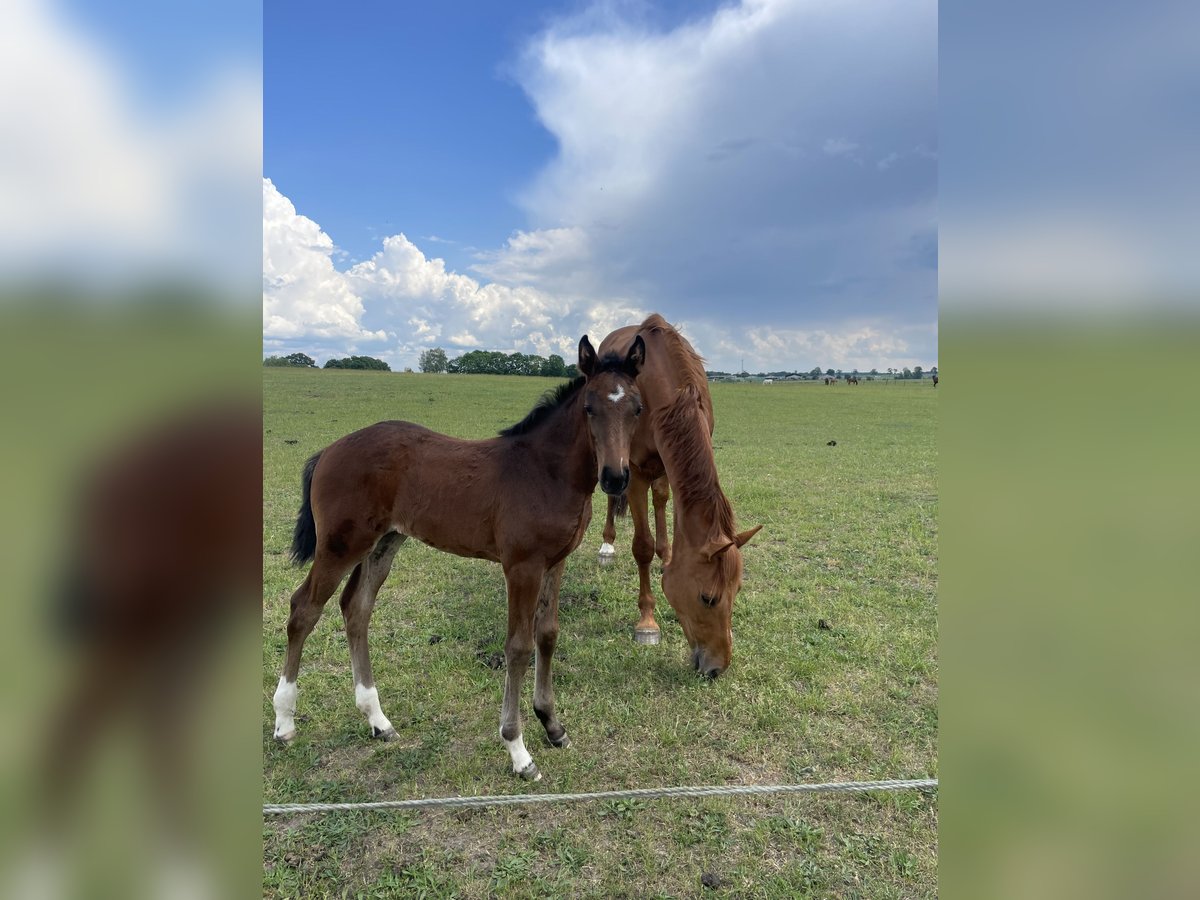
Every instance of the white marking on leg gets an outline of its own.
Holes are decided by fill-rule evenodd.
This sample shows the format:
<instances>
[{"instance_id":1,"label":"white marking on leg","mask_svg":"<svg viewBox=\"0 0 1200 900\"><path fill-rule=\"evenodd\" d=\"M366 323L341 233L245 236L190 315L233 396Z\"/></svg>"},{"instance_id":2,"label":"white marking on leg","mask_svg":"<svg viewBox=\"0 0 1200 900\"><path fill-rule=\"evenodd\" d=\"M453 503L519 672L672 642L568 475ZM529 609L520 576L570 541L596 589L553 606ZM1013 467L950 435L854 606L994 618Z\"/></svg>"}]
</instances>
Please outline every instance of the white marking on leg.
<instances>
[{"instance_id":1,"label":"white marking on leg","mask_svg":"<svg viewBox=\"0 0 1200 900\"><path fill-rule=\"evenodd\" d=\"M296 683L287 681L282 675L273 698L273 703L276 714L274 736L279 739L287 740L295 735L295 716L298 691Z\"/></svg>"},{"instance_id":2,"label":"white marking on leg","mask_svg":"<svg viewBox=\"0 0 1200 900\"><path fill-rule=\"evenodd\" d=\"M601 544L602 545L599 551L599 556L615 556L615 546L606 542Z\"/></svg>"},{"instance_id":3,"label":"white marking on leg","mask_svg":"<svg viewBox=\"0 0 1200 900\"><path fill-rule=\"evenodd\" d=\"M501 730L501 738L510 754L512 761L514 773L519 774L533 765L533 761L524 744L523 735L519 735L511 741L504 738ZM540 772L534 780L540 780Z\"/></svg>"},{"instance_id":4,"label":"white marking on leg","mask_svg":"<svg viewBox=\"0 0 1200 900\"><path fill-rule=\"evenodd\" d=\"M392 730L393 726L382 711L379 701L376 687L367 688L360 684L355 685L355 699L357 708L367 717L371 726L379 732L386 732Z\"/></svg>"},{"instance_id":5,"label":"white marking on leg","mask_svg":"<svg viewBox=\"0 0 1200 900\"><path fill-rule=\"evenodd\" d=\"M609 400L615 403L619 402L625 395L623 385L618 385L616 392L607 395Z\"/></svg>"}]
</instances>

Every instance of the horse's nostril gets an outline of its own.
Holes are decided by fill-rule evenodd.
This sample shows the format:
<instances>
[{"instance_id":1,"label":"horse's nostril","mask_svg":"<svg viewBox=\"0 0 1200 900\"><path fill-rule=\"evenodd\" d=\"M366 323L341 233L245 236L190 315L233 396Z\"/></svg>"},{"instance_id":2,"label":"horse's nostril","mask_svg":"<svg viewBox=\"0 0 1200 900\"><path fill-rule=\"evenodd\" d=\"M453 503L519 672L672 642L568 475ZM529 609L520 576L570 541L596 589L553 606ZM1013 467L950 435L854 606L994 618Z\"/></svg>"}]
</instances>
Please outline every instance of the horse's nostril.
<instances>
[{"instance_id":1,"label":"horse's nostril","mask_svg":"<svg viewBox=\"0 0 1200 900\"><path fill-rule=\"evenodd\" d=\"M715 679L721 674L723 670L719 667L714 667L705 672L705 677L711 680Z\"/></svg>"}]
</instances>

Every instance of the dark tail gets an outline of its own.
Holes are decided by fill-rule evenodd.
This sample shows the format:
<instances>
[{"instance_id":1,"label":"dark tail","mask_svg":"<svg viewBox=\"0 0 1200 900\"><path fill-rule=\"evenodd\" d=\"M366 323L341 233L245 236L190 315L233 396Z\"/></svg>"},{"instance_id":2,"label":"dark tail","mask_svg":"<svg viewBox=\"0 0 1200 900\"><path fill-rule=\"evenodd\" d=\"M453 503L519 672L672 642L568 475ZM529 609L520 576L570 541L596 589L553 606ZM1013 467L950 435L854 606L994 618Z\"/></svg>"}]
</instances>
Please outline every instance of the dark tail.
<instances>
[{"instance_id":1,"label":"dark tail","mask_svg":"<svg viewBox=\"0 0 1200 900\"><path fill-rule=\"evenodd\" d=\"M315 468L321 455L320 451L310 458L304 466L302 478L302 504L298 513L292 541L291 558L295 565L301 565L312 560L315 555L317 541L314 518L311 505L311 484Z\"/></svg>"},{"instance_id":2,"label":"dark tail","mask_svg":"<svg viewBox=\"0 0 1200 900\"><path fill-rule=\"evenodd\" d=\"M614 517L623 517L627 515L628 511L628 496L627 491L623 491L618 497L609 499L613 506L613 511Z\"/></svg>"}]
</instances>

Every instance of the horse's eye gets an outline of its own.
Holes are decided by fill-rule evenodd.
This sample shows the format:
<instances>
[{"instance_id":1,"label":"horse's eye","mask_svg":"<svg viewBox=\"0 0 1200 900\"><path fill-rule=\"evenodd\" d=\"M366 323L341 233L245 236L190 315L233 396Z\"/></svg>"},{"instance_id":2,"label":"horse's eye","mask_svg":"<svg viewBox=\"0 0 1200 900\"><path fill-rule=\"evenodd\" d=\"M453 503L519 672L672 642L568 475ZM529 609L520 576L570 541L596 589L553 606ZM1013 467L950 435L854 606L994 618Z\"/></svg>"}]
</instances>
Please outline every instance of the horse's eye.
<instances>
[{"instance_id":1,"label":"horse's eye","mask_svg":"<svg viewBox=\"0 0 1200 900\"><path fill-rule=\"evenodd\" d=\"M716 605L720 599L719 596L710 596L706 594L701 594L701 599L705 606L712 607Z\"/></svg>"},{"instance_id":2,"label":"horse's eye","mask_svg":"<svg viewBox=\"0 0 1200 900\"><path fill-rule=\"evenodd\" d=\"M584 407L585 414L591 417L594 413L593 407L589 404Z\"/></svg>"},{"instance_id":3,"label":"horse's eye","mask_svg":"<svg viewBox=\"0 0 1200 900\"><path fill-rule=\"evenodd\" d=\"M634 413L635 417L641 416L642 411L642 407L643 406L639 405L634 408Z\"/></svg>"}]
</instances>

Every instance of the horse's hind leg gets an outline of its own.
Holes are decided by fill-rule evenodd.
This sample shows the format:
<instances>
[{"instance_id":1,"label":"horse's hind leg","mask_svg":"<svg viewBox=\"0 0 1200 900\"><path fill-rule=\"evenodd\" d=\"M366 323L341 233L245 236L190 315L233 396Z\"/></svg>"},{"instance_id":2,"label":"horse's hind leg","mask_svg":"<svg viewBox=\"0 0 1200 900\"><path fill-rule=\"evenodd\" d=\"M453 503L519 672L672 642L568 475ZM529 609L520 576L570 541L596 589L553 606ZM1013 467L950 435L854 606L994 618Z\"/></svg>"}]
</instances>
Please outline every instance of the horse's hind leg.
<instances>
[{"instance_id":1,"label":"horse's hind leg","mask_svg":"<svg viewBox=\"0 0 1200 900\"><path fill-rule=\"evenodd\" d=\"M334 592L352 563L341 559L332 559L319 553L308 575L291 597L291 610L287 625L288 644L284 666L273 700L276 717L274 737L286 742L295 737L295 716L298 691L296 682L304 643L319 619L325 604Z\"/></svg>"},{"instance_id":2,"label":"horse's hind leg","mask_svg":"<svg viewBox=\"0 0 1200 900\"><path fill-rule=\"evenodd\" d=\"M520 566L506 567L505 572L508 594L508 631L505 646L506 668L504 697L502 706L500 735L510 754L514 772L527 780L539 780L541 776L523 742L520 712L520 696L522 683L534 645L534 621L545 570L539 565L527 563Z\"/></svg>"},{"instance_id":3,"label":"horse's hind leg","mask_svg":"<svg viewBox=\"0 0 1200 900\"><path fill-rule=\"evenodd\" d=\"M372 736L393 741L397 735L390 721L381 709L373 676L369 653L368 636L369 624L378 593L389 572L395 555L407 536L391 531L382 537L374 549L355 570L345 588L340 601L351 657L356 706L367 718L372 730Z\"/></svg>"},{"instance_id":4,"label":"horse's hind leg","mask_svg":"<svg viewBox=\"0 0 1200 900\"><path fill-rule=\"evenodd\" d=\"M613 561L615 554L615 539L616 535L615 526L615 520L618 504L624 502L622 499L608 495L607 500L607 513L602 535L602 545L598 554L600 563L605 565Z\"/></svg>"},{"instance_id":5,"label":"horse's hind leg","mask_svg":"<svg viewBox=\"0 0 1200 900\"><path fill-rule=\"evenodd\" d=\"M670 487L667 475L662 475L651 483L655 521L656 540L655 545L655 551L664 566L670 563L671 557L671 543L667 532L666 509L670 496Z\"/></svg>"},{"instance_id":6,"label":"horse's hind leg","mask_svg":"<svg viewBox=\"0 0 1200 900\"><path fill-rule=\"evenodd\" d=\"M536 663L535 673L534 710L552 744L563 749L571 744L562 723L556 718L552 674L552 659L556 646L558 631L558 600L564 561L547 571L543 578L535 618Z\"/></svg>"}]
</instances>

